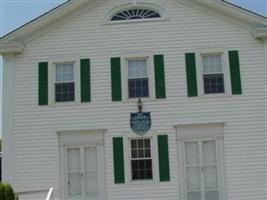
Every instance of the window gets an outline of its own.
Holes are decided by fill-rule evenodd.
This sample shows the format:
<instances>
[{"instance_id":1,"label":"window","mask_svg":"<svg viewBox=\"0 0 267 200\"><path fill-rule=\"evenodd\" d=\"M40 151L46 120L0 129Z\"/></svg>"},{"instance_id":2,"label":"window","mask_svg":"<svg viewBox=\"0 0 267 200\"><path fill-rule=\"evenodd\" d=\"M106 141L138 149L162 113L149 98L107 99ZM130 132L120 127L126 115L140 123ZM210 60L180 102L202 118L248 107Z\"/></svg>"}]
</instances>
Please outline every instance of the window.
<instances>
[{"instance_id":1,"label":"window","mask_svg":"<svg viewBox=\"0 0 267 200\"><path fill-rule=\"evenodd\" d=\"M151 146L151 140L149 139L131 139L131 164L132 180L152 180L153 177L152 172L152 165Z\"/></svg>"},{"instance_id":2,"label":"window","mask_svg":"<svg viewBox=\"0 0 267 200\"><path fill-rule=\"evenodd\" d=\"M119 12L112 16L111 21L118 21L131 20L135 20L148 19L161 18L161 15L157 12L153 10L144 8L132 8L130 9L126 9Z\"/></svg>"},{"instance_id":3,"label":"window","mask_svg":"<svg viewBox=\"0 0 267 200\"><path fill-rule=\"evenodd\" d=\"M128 64L128 98L136 98L149 97L149 85L148 70L148 66L147 59L137 59L133 60L127 60Z\"/></svg>"},{"instance_id":4,"label":"window","mask_svg":"<svg viewBox=\"0 0 267 200\"><path fill-rule=\"evenodd\" d=\"M74 101L75 99L75 92L74 73L74 64L72 63L63 63L59 64L56 64L55 66L56 70L56 75L55 80L56 78L55 89L55 102L67 102Z\"/></svg>"},{"instance_id":5,"label":"window","mask_svg":"<svg viewBox=\"0 0 267 200\"><path fill-rule=\"evenodd\" d=\"M67 173L68 197L80 197L84 196L88 198L94 198L98 197L98 181L97 160L97 147L77 147L73 148L67 148Z\"/></svg>"},{"instance_id":6,"label":"window","mask_svg":"<svg viewBox=\"0 0 267 200\"><path fill-rule=\"evenodd\" d=\"M223 71L222 56L221 54L216 54L212 55L202 55L202 63L203 69L202 67L203 77L203 82L204 94L214 94L225 93L224 75Z\"/></svg>"},{"instance_id":7,"label":"window","mask_svg":"<svg viewBox=\"0 0 267 200\"><path fill-rule=\"evenodd\" d=\"M188 141L184 143L185 147L185 164L186 178L187 200L198 200L200 199L205 200L219 200L219 191L218 172L217 163L216 148L216 144L215 140L204 140L200 141Z\"/></svg>"}]
</instances>

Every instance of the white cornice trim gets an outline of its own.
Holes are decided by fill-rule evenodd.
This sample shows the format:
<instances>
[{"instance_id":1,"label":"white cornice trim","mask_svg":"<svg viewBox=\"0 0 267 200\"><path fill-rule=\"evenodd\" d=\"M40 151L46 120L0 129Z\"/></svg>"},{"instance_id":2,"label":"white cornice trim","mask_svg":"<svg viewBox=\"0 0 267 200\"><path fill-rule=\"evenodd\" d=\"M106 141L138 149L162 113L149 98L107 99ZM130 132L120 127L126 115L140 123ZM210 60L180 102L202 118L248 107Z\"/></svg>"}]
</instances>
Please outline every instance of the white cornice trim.
<instances>
[{"instance_id":1,"label":"white cornice trim","mask_svg":"<svg viewBox=\"0 0 267 200\"><path fill-rule=\"evenodd\" d=\"M24 45L21 43L0 43L0 54L6 54L19 53L23 51L24 49Z\"/></svg>"},{"instance_id":2,"label":"white cornice trim","mask_svg":"<svg viewBox=\"0 0 267 200\"><path fill-rule=\"evenodd\" d=\"M208 0L200 0L206 3L215 7L215 6L219 8L227 13L232 14L237 17L246 21L250 21L252 23L256 23L256 22L263 25L267 26L267 19L263 17L248 11L247 11L244 9L234 6L229 3L219 0L212 1Z\"/></svg>"},{"instance_id":3,"label":"white cornice trim","mask_svg":"<svg viewBox=\"0 0 267 200\"><path fill-rule=\"evenodd\" d=\"M267 28L257 28L259 29L255 29L252 34L256 39L267 39Z\"/></svg>"},{"instance_id":4,"label":"white cornice trim","mask_svg":"<svg viewBox=\"0 0 267 200\"><path fill-rule=\"evenodd\" d=\"M244 9L240 8L222 0L176 0L178 1L194 5L195 6L200 5L204 6L205 9L211 9L223 15L235 18L239 20L247 23L251 25L253 28L258 27L267 27L267 19L262 16L255 14Z\"/></svg>"}]
</instances>

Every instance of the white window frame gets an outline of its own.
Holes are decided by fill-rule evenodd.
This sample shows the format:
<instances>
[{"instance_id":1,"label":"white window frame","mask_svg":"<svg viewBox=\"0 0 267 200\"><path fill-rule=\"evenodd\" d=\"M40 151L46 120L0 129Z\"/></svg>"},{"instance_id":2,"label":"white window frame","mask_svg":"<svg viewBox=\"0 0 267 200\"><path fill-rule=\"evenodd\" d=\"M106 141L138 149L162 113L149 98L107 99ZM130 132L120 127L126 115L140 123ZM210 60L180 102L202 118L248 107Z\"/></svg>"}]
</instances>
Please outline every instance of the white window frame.
<instances>
[{"instance_id":1,"label":"white window frame","mask_svg":"<svg viewBox=\"0 0 267 200\"><path fill-rule=\"evenodd\" d=\"M75 83L75 62L56 62L58 63L54 63L54 71L55 69L54 78L54 87L55 103L62 103L71 102L75 102L75 98L76 100L75 95L76 91L75 86L77 83L76 81ZM56 84L59 83L71 83L73 82L74 84L74 101L58 102L56 100ZM72 64L73 68L73 80L71 81L57 81L56 78L56 69L57 65L61 65L59 64Z\"/></svg>"},{"instance_id":2,"label":"white window frame","mask_svg":"<svg viewBox=\"0 0 267 200\"><path fill-rule=\"evenodd\" d=\"M169 20L168 14L166 13L164 9L156 4L152 3L148 3L135 1L133 2L131 2L116 6L109 11L104 18L103 23L105 25L119 24L132 23L140 23L158 21L164 21ZM146 9L150 9L158 12L161 16L160 18L144 19L130 20L112 21L111 20L111 19L114 15L120 11L127 9L131 9L135 7L137 7Z\"/></svg>"},{"instance_id":3,"label":"white window frame","mask_svg":"<svg viewBox=\"0 0 267 200\"><path fill-rule=\"evenodd\" d=\"M67 179L68 181L67 160L67 149L76 148L97 147L97 154L98 178L98 182L99 198L89 198L89 200L102 200L106 198L105 163L104 138L105 130L79 130L77 131L58 131L57 133L59 140L59 160L60 160L59 164L60 180L59 180L61 188L60 189L60 199L73 200L80 200L87 199L85 195L80 198L70 198L68 194L68 184ZM83 164L83 156L81 152L81 161ZM86 189L82 185L82 190ZM82 164L81 169L85 168Z\"/></svg>"},{"instance_id":4,"label":"white window frame","mask_svg":"<svg viewBox=\"0 0 267 200\"><path fill-rule=\"evenodd\" d=\"M140 137L138 138L130 138L128 139L129 145L130 158L129 156L130 161L131 179L132 182L141 181L150 181L154 179L153 166L153 157L152 153L153 151L153 147L152 143L153 145L152 141L153 142L151 137ZM136 160L147 160L150 159L152 160L152 179L137 180L133 180L132 177L132 172L131 161ZM149 159L148 157L140 158L133 159L131 153L131 140L137 140L140 139L149 139L150 141L150 155ZM137 153L138 155L138 152Z\"/></svg>"},{"instance_id":5,"label":"white window frame","mask_svg":"<svg viewBox=\"0 0 267 200\"><path fill-rule=\"evenodd\" d=\"M193 124L177 125L176 127L177 145L178 165L179 183L180 199L187 200L187 194L186 187L187 187L185 167L185 142L198 141L198 142L214 140L216 145L217 172L218 178L219 199L226 199L227 195L225 182L226 180L224 156L223 130L224 123L212 123L208 124Z\"/></svg>"},{"instance_id":6,"label":"white window frame","mask_svg":"<svg viewBox=\"0 0 267 200\"><path fill-rule=\"evenodd\" d=\"M144 52L140 53L128 53L121 56L121 69L122 89L122 93L123 101L131 101L136 102L139 98L129 98L128 83L128 60L134 60L146 59L147 61L147 70L149 89L149 97L145 97L141 98L141 99L145 101L148 100L155 99L155 85L154 68L154 64L153 53L149 52Z\"/></svg>"},{"instance_id":7,"label":"white window frame","mask_svg":"<svg viewBox=\"0 0 267 200\"><path fill-rule=\"evenodd\" d=\"M141 99L149 98L150 96L150 83L149 79L150 81L149 65L149 58L145 57L143 58L130 58L126 59L126 65L127 71L126 69L127 77L127 98L130 99L136 99L143 98ZM132 79L144 79L147 78L148 80L148 97L138 97L130 98L129 95L130 94L129 89L129 80ZM130 78L129 75L129 61L139 61L141 60L145 60L146 64L147 71L147 75L146 77L134 78Z\"/></svg>"},{"instance_id":8,"label":"white window frame","mask_svg":"<svg viewBox=\"0 0 267 200\"><path fill-rule=\"evenodd\" d=\"M230 70L230 66L229 62L228 53L226 49L216 49L212 48L210 49L196 50L196 65L197 77L198 93L200 97L211 97L230 96L231 94L231 89ZM222 70L224 77L224 93L217 93L205 94L204 90L203 73L203 56L207 56L209 55L221 55L222 63Z\"/></svg>"},{"instance_id":9,"label":"white window frame","mask_svg":"<svg viewBox=\"0 0 267 200\"><path fill-rule=\"evenodd\" d=\"M157 135L154 131L150 131L150 132L143 136L138 136L132 132L125 132L123 137L124 143L124 154L125 174L125 184L130 184L130 185L134 184L141 185L139 184L144 184L159 183L159 175L158 156L157 136ZM150 144L151 148L152 168L152 179L146 180L132 180L131 163L131 139L150 139L151 143Z\"/></svg>"},{"instance_id":10,"label":"white window frame","mask_svg":"<svg viewBox=\"0 0 267 200\"><path fill-rule=\"evenodd\" d=\"M58 58L50 58L48 62L48 105L69 105L74 104L81 103L80 90L80 59L82 58L74 57L60 57ZM56 72L56 64L61 64L64 63L73 63L74 77L75 92L74 101L62 102L56 102L55 95Z\"/></svg>"}]
</instances>

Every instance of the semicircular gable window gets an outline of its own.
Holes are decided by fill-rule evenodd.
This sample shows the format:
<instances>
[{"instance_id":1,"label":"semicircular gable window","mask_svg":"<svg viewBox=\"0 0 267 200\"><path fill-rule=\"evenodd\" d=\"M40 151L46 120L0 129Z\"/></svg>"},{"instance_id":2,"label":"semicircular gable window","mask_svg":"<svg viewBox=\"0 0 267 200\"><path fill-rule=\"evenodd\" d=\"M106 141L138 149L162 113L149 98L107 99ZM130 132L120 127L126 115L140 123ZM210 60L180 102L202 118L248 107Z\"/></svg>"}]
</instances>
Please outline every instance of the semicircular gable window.
<instances>
[{"instance_id":1,"label":"semicircular gable window","mask_svg":"<svg viewBox=\"0 0 267 200\"><path fill-rule=\"evenodd\" d=\"M116 14L112 16L111 21L116 21L131 20L146 19L161 18L161 15L156 11L150 9L144 8L134 8L130 9L126 9L117 13Z\"/></svg>"}]
</instances>

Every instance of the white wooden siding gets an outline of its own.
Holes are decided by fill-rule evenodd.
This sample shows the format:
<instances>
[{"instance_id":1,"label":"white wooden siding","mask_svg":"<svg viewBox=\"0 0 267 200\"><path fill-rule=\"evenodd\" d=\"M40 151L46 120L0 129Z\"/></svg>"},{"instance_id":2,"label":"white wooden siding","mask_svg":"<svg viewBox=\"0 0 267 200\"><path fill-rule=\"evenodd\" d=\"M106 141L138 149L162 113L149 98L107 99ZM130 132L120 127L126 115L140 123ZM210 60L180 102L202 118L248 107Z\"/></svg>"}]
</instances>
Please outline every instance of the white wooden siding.
<instances>
[{"instance_id":1,"label":"white wooden siding","mask_svg":"<svg viewBox=\"0 0 267 200\"><path fill-rule=\"evenodd\" d=\"M266 84L266 75L263 46L261 42L254 39L247 30L237 26L233 23L226 21L172 0L154 0L153 3L158 4L166 11L169 17L168 21L107 25L103 25L103 20L107 12L115 6L125 2L121 0L109 0L99 5L85 6L79 16L26 44L25 52L16 56L14 72L13 112L13 172L15 189L19 191L49 188L54 187L57 195L59 191L59 147L56 131L91 129L108 129L105 137L107 197L111 200L162 199L177 200L179 191L177 171L177 157L174 125L186 123L219 122L225 122L224 135L227 195L229 200L266 200L266 169L265 162L266 156L265 103L264 88ZM112 143L112 136L119 136L130 130L129 123L129 113L137 110L136 102L111 102L110 57L120 56L126 52L150 51L156 54L164 54L165 62L166 87L167 99L144 102L144 111L151 111L153 124L152 131L160 132L169 134L170 175L172 180L166 183L142 184L124 184L114 185L113 174ZM187 93L184 53L211 47L219 47L231 50L239 50L240 58L243 94L239 96L230 96L211 98L202 97L188 98ZM91 58L91 69L92 103L70 105L38 106L38 62L69 55Z\"/></svg>"}]
</instances>

